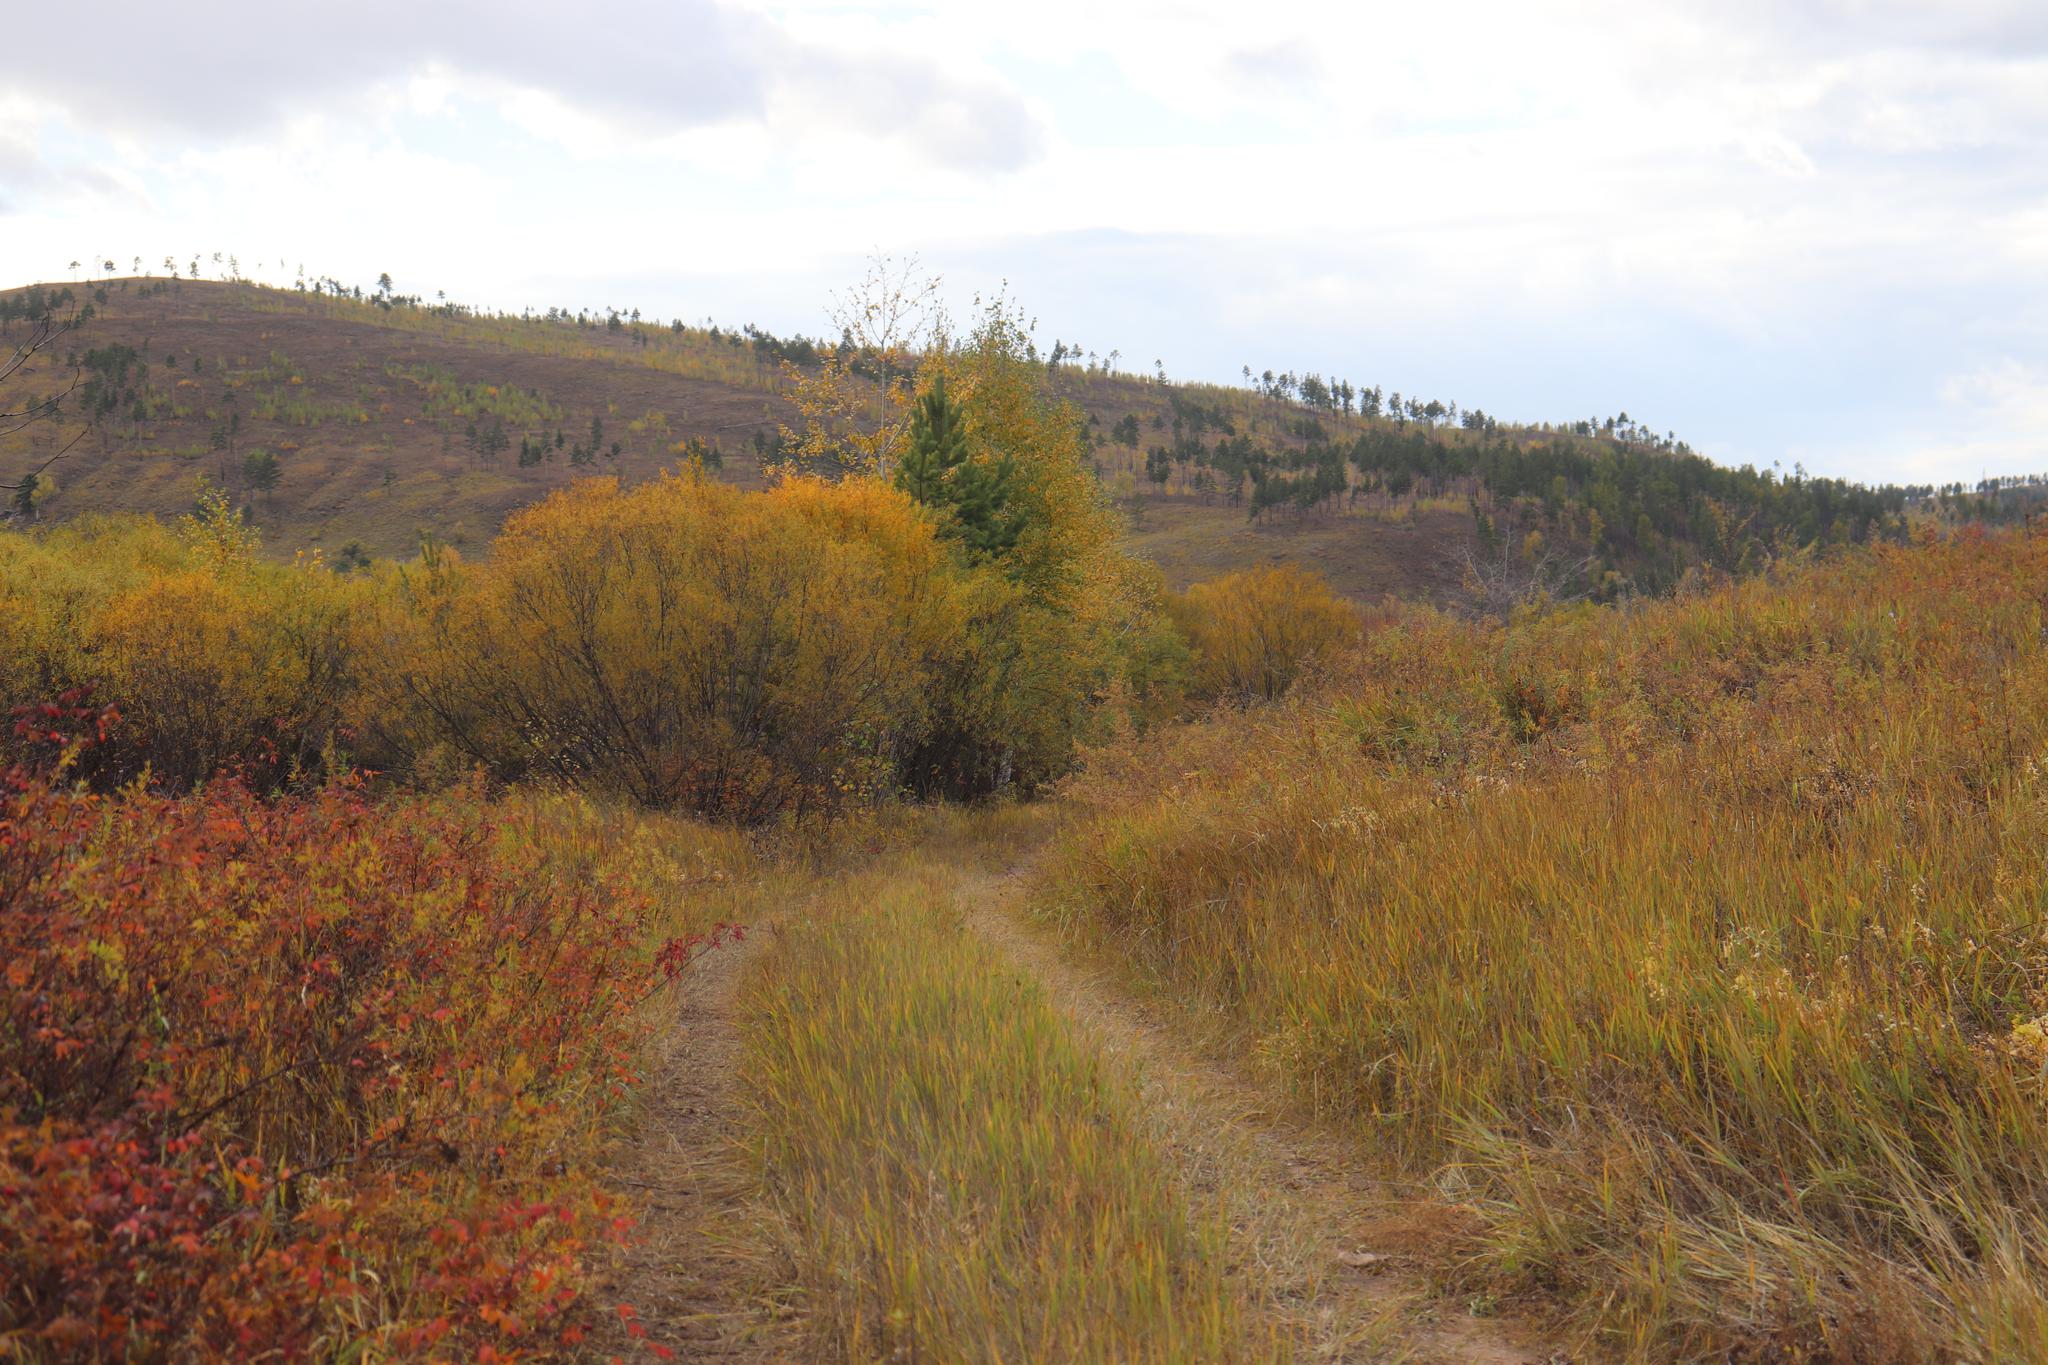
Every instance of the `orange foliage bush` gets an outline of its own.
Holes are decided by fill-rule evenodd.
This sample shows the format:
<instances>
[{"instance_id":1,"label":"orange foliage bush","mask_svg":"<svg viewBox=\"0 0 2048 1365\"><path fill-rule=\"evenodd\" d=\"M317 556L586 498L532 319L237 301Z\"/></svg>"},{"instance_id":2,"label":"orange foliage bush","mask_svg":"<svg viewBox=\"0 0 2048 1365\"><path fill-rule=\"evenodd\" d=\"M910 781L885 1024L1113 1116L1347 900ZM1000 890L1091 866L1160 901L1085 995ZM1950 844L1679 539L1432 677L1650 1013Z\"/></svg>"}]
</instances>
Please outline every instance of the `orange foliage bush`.
<instances>
[{"instance_id":1,"label":"orange foliage bush","mask_svg":"<svg viewBox=\"0 0 2048 1365\"><path fill-rule=\"evenodd\" d=\"M1195 584L1171 604L1173 616L1189 641L1193 657L1193 692L1196 696L1241 701L1278 699L1308 669L1358 637L1360 624L1356 611L1335 595L1320 575L1293 565L1263 566Z\"/></svg>"},{"instance_id":2,"label":"orange foliage bush","mask_svg":"<svg viewBox=\"0 0 2048 1365\"><path fill-rule=\"evenodd\" d=\"M630 1227L593 1175L605 1119L632 1083L641 1031L633 1008L707 945L703 937L650 947L650 905L630 889L563 868L469 801L368 803L347 783L307 798L265 802L231 781L187 797L95 796L13 770L0 786L0 1351L89 1356L397 1353L507 1359L576 1342L591 1248ZM82 718L52 708L30 718L41 729Z\"/></svg>"},{"instance_id":3,"label":"orange foliage bush","mask_svg":"<svg viewBox=\"0 0 2048 1365\"><path fill-rule=\"evenodd\" d=\"M382 662L364 669L363 728L417 770L438 745L506 780L541 778L742 824L832 811L854 794L894 790L896 755L923 729L935 660L957 647L960 587L927 520L905 496L873 480L790 479L753 494L686 473L622 490L615 480L585 480L510 518L488 561L474 566L444 557L388 596L372 629Z\"/></svg>"}]
</instances>

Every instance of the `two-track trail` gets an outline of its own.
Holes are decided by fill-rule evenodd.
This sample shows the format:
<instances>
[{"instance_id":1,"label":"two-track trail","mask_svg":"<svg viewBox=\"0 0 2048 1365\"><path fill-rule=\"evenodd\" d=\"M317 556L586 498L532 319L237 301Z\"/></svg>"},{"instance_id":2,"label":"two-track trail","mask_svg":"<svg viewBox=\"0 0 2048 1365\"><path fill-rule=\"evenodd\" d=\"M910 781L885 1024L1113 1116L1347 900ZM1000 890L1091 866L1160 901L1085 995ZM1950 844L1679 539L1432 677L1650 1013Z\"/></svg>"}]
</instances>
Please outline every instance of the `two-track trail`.
<instances>
[{"instance_id":1,"label":"two-track trail","mask_svg":"<svg viewBox=\"0 0 2048 1365\"><path fill-rule=\"evenodd\" d=\"M1416 1227L1338 1136L1288 1117L1274 1097L1193 1045L1165 1011L1139 1001L1107 972L1078 962L1027 916L1025 875L991 871L964 857L947 865L950 895L965 930L985 941L1005 967L1035 985L1075 1037L1138 1094L1151 1141L1174 1173L1191 1216L1227 1228L1228 1273L1245 1313L1280 1354L1304 1361L1470 1361L1490 1365L1545 1365L1570 1358L1523 1323L1475 1314L1431 1292L1406 1253L1415 1246ZM638 1206L643 1235L609 1290L682 1360L747 1361L812 1359L819 1339L806 1331L796 1290L776 1288L783 1275L774 1226L746 1142L750 1120L742 984L772 941L779 916L806 914L828 891L823 886L764 910L743 944L712 951L686 976L636 1141L619 1166L618 1182ZM595 1345L598 1357L642 1358L623 1323L615 1323Z\"/></svg>"},{"instance_id":2,"label":"two-track trail","mask_svg":"<svg viewBox=\"0 0 2048 1365\"><path fill-rule=\"evenodd\" d=\"M1230 1230L1234 1266L1254 1310L1303 1347L1307 1359L1339 1361L1454 1361L1496 1365L1532 1365L1566 1358L1530 1329L1431 1299L1419 1275L1403 1267L1398 1230L1384 1189L1362 1172L1357 1156L1332 1135L1289 1119L1271 1096L1190 1045L1184 1029L1134 998L1104 972L1072 961L1050 934L1028 923L1023 907L1025 882L1014 874L964 877L959 895L967 924L1040 985L1057 1010L1113 1064L1127 1069L1146 1101L1161 1144L1184 1174L1191 1207L1221 1214Z\"/></svg>"}]
</instances>

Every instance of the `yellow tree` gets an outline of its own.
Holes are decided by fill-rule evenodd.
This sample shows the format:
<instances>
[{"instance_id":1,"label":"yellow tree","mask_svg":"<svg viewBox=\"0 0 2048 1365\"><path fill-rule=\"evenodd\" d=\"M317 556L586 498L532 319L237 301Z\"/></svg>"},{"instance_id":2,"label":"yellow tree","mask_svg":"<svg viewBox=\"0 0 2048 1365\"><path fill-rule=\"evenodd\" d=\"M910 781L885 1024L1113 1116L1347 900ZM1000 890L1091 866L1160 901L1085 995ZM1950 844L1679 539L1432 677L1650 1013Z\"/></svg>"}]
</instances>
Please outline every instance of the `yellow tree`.
<instances>
[{"instance_id":1,"label":"yellow tree","mask_svg":"<svg viewBox=\"0 0 2048 1365\"><path fill-rule=\"evenodd\" d=\"M801 429L780 426L786 463L791 470L810 474L859 473L888 477L904 447L908 423L907 411L919 357L944 334L945 322L938 298L939 278L921 276L915 256L901 262L878 255L861 281L835 300L831 319L840 332L840 345L827 353L816 370L807 370L785 359L782 366L790 397L802 417Z\"/></svg>"}]
</instances>

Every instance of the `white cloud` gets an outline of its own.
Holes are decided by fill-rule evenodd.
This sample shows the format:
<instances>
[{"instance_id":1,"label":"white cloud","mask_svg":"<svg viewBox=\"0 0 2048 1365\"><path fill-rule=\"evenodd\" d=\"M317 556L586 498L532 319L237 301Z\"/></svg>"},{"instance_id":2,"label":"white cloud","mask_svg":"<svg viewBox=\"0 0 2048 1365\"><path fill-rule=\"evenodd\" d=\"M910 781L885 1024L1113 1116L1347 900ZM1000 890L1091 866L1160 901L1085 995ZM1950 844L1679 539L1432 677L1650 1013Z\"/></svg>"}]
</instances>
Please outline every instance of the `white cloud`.
<instances>
[{"instance_id":1,"label":"white cloud","mask_svg":"<svg viewBox=\"0 0 2048 1365\"><path fill-rule=\"evenodd\" d=\"M1949 476L1967 478L1973 463L1978 473L2037 472L2048 468L2048 369L2008 358L1948 379L1940 387L1940 398L1955 416L1952 432L1932 438L1916 455L1921 466L1929 471L1956 471Z\"/></svg>"},{"instance_id":2,"label":"white cloud","mask_svg":"<svg viewBox=\"0 0 2048 1365\"><path fill-rule=\"evenodd\" d=\"M366 278L381 269L491 303L606 302L561 292L637 288L640 306L698 316L713 304L779 327L817 327L823 283L872 246L1015 281L1055 328L1166 359L1174 373L1226 378L1242 359L1295 367L1359 366L1532 418L1638 405L1747 459L1797 449L1830 473L1876 472L1894 458L1965 464L1991 448L2033 458L2032 450L1947 377L2047 370L2048 9L2034 0L1690 0L1652 7L1620 0L1451 0L1406 7L1170 0L870 4L855 0L627 0L576 10L524 0L272 7L208 0L177 10L90 0L31 11L14 35L30 48L94 34L92 61L18 72L0 168L11 255L46 274L84 243L157 254L210 243Z\"/></svg>"},{"instance_id":3,"label":"white cloud","mask_svg":"<svg viewBox=\"0 0 2048 1365\"><path fill-rule=\"evenodd\" d=\"M884 137L902 136L943 165L1000 171L1026 164L1039 150L1041 132L1018 97L998 83L881 46L859 50L818 44L764 16L710 0L616 0L598 12L541 0L439 0L424 6L393 0L365 0L350 6L252 4L245 0L205 0L175 9L116 0L86 0L68 7L32 9L21 16L13 35L24 50L65 48L91 33L90 58L71 64L21 63L14 76L20 87L82 120L155 141L173 130L214 138L246 138L296 113L333 107L360 113L373 91L430 75L443 86L461 80L543 94L584 115L610 121L635 141L729 121L764 121L793 110L821 112Z\"/></svg>"}]
</instances>

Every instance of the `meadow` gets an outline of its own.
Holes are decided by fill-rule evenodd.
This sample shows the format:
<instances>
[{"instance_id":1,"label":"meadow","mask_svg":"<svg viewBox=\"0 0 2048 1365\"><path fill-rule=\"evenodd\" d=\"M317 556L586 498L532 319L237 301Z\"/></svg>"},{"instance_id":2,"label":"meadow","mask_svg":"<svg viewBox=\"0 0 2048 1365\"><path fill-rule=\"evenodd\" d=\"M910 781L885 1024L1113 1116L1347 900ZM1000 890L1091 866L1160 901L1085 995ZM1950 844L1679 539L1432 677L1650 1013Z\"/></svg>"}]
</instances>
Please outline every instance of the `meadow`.
<instances>
[{"instance_id":1,"label":"meadow","mask_svg":"<svg viewBox=\"0 0 2048 1365\"><path fill-rule=\"evenodd\" d=\"M1462 1286L1562 1303L1584 1341L1635 1360L1780 1353L1834 1359L2035 1358L2044 1341L2043 920L2048 903L2048 542L1971 535L1785 568L1664 602L1538 613L1490 626L1402 608L1374 619L1362 650L1266 713L1229 713L1088 759L1040 904L1074 939L1110 956L1300 1106L1355 1135L1362 1158L1459 1217L1439 1248L1439 1273Z\"/></svg>"},{"instance_id":2,"label":"meadow","mask_svg":"<svg viewBox=\"0 0 2048 1365\"><path fill-rule=\"evenodd\" d=\"M1220 513L1264 546L1283 510L1252 522L1209 490L1154 479L1178 520L1131 529L1084 416L1002 302L924 355L776 373L804 430L746 485L697 460L632 478L607 466L606 430L665 441L690 432L661 411L575 433L579 470L471 548L428 537L405 559L290 553L219 483L175 518L123 512L21 520L0 546L0 1351L21 1357L574 1358L716 1348L734 1358L982 1360L1587 1359L2047 1359L2048 539L1919 513L1878 492L1813 522L1813 489L1759 493L1784 521L1767 547L1717 514L1657 544L1672 592L1548 591L1545 538L1466 496L1497 560L1429 569L1454 609L1382 597L1236 546L1202 559ZM509 351L631 350L649 372L738 365L753 349L697 336L300 299L290 307L428 338L482 326ZM377 370L446 428L569 422L576 402L541 383L489 383L428 357ZM289 337L234 377L270 395L267 422L329 422ZM1439 488L1348 510L1415 550L1457 509ZM1496 462L1490 478L1528 473L1478 436L1423 455ZM1188 554L1185 590L1127 546L1147 537ZM1621 456L1588 466L1596 502L1631 478ZM1212 426L1269 400L1244 394L1198 412ZM1550 527L1575 524L1599 508L1560 494Z\"/></svg>"}]
</instances>

